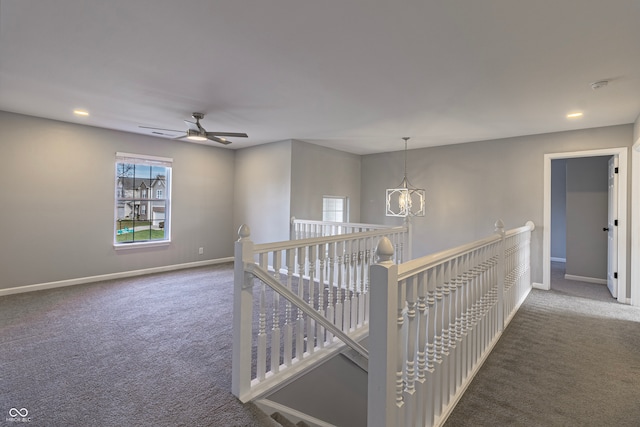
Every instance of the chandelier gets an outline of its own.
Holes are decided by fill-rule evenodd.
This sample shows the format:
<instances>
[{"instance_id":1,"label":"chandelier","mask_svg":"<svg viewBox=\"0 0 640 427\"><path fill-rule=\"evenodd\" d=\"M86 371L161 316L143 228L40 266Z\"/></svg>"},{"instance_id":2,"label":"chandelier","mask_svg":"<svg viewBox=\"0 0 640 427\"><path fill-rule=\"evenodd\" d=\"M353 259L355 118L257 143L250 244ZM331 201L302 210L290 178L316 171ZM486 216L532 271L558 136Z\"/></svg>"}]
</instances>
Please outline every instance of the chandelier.
<instances>
[{"instance_id":1,"label":"chandelier","mask_svg":"<svg viewBox=\"0 0 640 427\"><path fill-rule=\"evenodd\" d=\"M425 216L425 190L413 187L409 181L407 175L407 141L411 138L407 137L402 137L405 143L404 176L403 180L397 188L386 189L386 216L401 217Z\"/></svg>"}]
</instances>

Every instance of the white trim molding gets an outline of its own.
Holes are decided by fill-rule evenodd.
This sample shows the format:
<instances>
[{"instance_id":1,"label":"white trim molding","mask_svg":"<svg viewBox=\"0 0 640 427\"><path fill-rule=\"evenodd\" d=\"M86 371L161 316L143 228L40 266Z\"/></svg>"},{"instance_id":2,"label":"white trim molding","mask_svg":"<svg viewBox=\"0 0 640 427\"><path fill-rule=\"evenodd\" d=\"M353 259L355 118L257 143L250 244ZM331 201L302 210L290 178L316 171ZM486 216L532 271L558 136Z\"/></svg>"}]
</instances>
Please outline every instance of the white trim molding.
<instances>
[{"instance_id":1,"label":"white trim molding","mask_svg":"<svg viewBox=\"0 0 640 427\"><path fill-rule=\"evenodd\" d=\"M618 302L627 303L627 259L628 249L627 226L627 203L628 197L627 184L628 164L627 159L628 147L623 147L571 152L549 153L544 155L544 168L543 235L543 281L541 289L550 290L551 234L550 228L551 222L551 160L558 159L604 156L619 156L618 204L618 275ZM631 301L638 290L631 284ZM634 152L640 149L640 138L634 146ZM632 278L634 273L634 266L632 261Z\"/></svg>"},{"instance_id":2,"label":"white trim molding","mask_svg":"<svg viewBox=\"0 0 640 427\"><path fill-rule=\"evenodd\" d=\"M632 210L631 217L631 275L631 291L628 299L631 305L640 306L640 213L640 136L633 145L632 152L632 170L631 193L631 205Z\"/></svg>"},{"instance_id":3,"label":"white trim molding","mask_svg":"<svg viewBox=\"0 0 640 427\"><path fill-rule=\"evenodd\" d=\"M579 276L575 275L565 274L564 277L567 280L579 281L584 282L598 284L607 285L607 279Z\"/></svg>"},{"instance_id":4,"label":"white trim molding","mask_svg":"<svg viewBox=\"0 0 640 427\"><path fill-rule=\"evenodd\" d=\"M64 287L97 282L144 275L149 274L198 267L209 265L225 263L234 261L233 257L223 258L164 266L128 271L86 277L28 285L4 289L0 289L0 297L7 295Z\"/></svg>"}]
</instances>

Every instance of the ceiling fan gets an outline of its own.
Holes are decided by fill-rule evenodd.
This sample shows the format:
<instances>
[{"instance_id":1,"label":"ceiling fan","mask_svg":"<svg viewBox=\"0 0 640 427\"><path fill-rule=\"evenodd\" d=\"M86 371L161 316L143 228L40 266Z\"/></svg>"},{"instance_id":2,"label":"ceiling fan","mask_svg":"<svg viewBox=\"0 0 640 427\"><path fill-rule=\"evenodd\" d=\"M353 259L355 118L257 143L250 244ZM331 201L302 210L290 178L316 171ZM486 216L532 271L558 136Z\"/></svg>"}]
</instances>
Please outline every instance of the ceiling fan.
<instances>
[{"instance_id":1,"label":"ceiling fan","mask_svg":"<svg viewBox=\"0 0 640 427\"><path fill-rule=\"evenodd\" d=\"M155 130L154 134L172 136L159 131L165 131L177 133L185 132L183 133L185 134L172 139L180 139L185 138L196 141L204 141L209 140L218 142L226 145L232 143L225 137L240 137L245 138L249 136L245 133L223 132L207 132L200 123L200 120L204 118L204 113L193 112L192 116L195 120L195 122L184 120L185 124L189 127L186 131L175 130L171 129L164 129L146 126L138 126L142 128Z\"/></svg>"}]
</instances>

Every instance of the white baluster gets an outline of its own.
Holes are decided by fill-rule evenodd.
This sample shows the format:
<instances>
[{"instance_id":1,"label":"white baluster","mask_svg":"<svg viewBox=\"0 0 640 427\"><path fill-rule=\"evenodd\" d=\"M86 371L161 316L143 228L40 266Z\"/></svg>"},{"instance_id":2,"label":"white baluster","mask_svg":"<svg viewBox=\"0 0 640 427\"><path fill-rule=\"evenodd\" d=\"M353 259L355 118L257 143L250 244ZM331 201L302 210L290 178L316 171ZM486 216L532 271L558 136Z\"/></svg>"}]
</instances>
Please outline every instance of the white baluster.
<instances>
[{"instance_id":1,"label":"white baluster","mask_svg":"<svg viewBox=\"0 0 640 427\"><path fill-rule=\"evenodd\" d=\"M297 309L297 330L295 347L296 345L296 356L299 361L303 359L305 351L304 345L305 341L304 339L305 331L305 322L302 310ZM298 280L298 297L302 300L304 300L304 279L306 260L306 254L305 247L300 247L297 252L299 277Z\"/></svg>"},{"instance_id":2,"label":"white baluster","mask_svg":"<svg viewBox=\"0 0 640 427\"><path fill-rule=\"evenodd\" d=\"M456 329L457 289L455 273L455 264L456 258L447 262L447 282L449 287L450 299L449 317L447 321L448 325L449 337L448 343L449 351L449 364L450 368L449 373L449 398L454 397L456 390L456 382L458 353L457 342Z\"/></svg>"},{"instance_id":3,"label":"white baluster","mask_svg":"<svg viewBox=\"0 0 640 427\"><path fill-rule=\"evenodd\" d=\"M370 274L369 276L370 267L374 261L374 249L373 247L374 243L373 238L369 238L366 242L366 261L367 267L365 270L364 307L364 322L367 323L369 322L370 310Z\"/></svg>"},{"instance_id":4,"label":"white baluster","mask_svg":"<svg viewBox=\"0 0 640 427\"><path fill-rule=\"evenodd\" d=\"M427 361L426 357L427 339L428 334L427 329L428 325L427 310L427 288L426 284L425 273L421 273L416 277L417 283L417 305L418 317L417 348L416 357L417 361L416 384L416 400L417 405L416 412L416 420L415 425L421 426L425 426L427 418L427 391L426 389L427 381L426 377L427 373Z\"/></svg>"},{"instance_id":5,"label":"white baluster","mask_svg":"<svg viewBox=\"0 0 640 427\"><path fill-rule=\"evenodd\" d=\"M258 380L262 382L265 378L266 372L266 350L267 346L266 323L266 286L262 281L261 283L259 297L258 329L257 354L257 364L256 375ZM260 255L259 265L266 270L268 266L267 256L264 253Z\"/></svg>"},{"instance_id":6,"label":"white baluster","mask_svg":"<svg viewBox=\"0 0 640 427\"><path fill-rule=\"evenodd\" d=\"M284 364L288 367L292 365L293 345L294 336L293 329L292 304L287 300L285 303L285 313L284 336ZM295 269L295 252L291 249L286 249L287 282L286 286L289 291L292 291L293 276Z\"/></svg>"},{"instance_id":7,"label":"white baluster","mask_svg":"<svg viewBox=\"0 0 640 427\"><path fill-rule=\"evenodd\" d=\"M464 381L468 374L469 356L469 333L468 329L469 321L468 317L469 311L469 267L471 256L470 252L463 255L460 266L460 284L461 316L460 326L461 334L461 376Z\"/></svg>"},{"instance_id":8,"label":"white baluster","mask_svg":"<svg viewBox=\"0 0 640 427\"><path fill-rule=\"evenodd\" d=\"M342 330L344 330L343 325L343 307L342 298L344 282L343 278L344 276L343 272L344 268L344 241L339 241L336 245L337 271L338 273L336 291L335 318L335 325Z\"/></svg>"},{"instance_id":9,"label":"white baluster","mask_svg":"<svg viewBox=\"0 0 640 427\"><path fill-rule=\"evenodd\" d=\"M335 308L334 293L336 268L335 243L331 241L328 245L328 260L329 268L328 281L327 312L326 316L332 323L336 324L335 319L335 313L334 306ZM333 340L333 335L331 332L327 332L327 343L331 343Z\"/></svg>"},{"instance_id":10,"label":"white baluster","mask_svg":"<svg viewBox=\"0 0 640 427\"><path fill-rule=\"evenodd\" d=\"M443 284L442 265L434 266L436 292L435 293L435 309L436 313L435 326L435 359L436 363L435 368L436 379L434 393L436 398L434 408L437 418L441 415L444 403L443 396L444 383L443 376L443 339L442 335L443 331L443 311L444 306L443 301Z\"/></svg>"},{"instance_id":11,"label":"white baluster","mask_svg":"<svg viewBox=\"0 0 640 427\"><path fill-rule=\"evenodd\" d=\"M406 279L404 286L406 290L407 316L407 320L406 367L406 374L405 401L409 401L412 408L416 406L415 397L416 389L415 385L416 375L416 350L418 325L417 312L416 308L417 304L417 288L415 275ZM408 425L415 425L416 421L414 411L410 411L411 413L407 415L406 421Z\"/></svg>"},{"instance_id":12,"label":"white baluster","mask_svg":"<svg viewBox=\"0 0 640 427\"><path fill-rule=\"evenodd\" d=\"M351 330L351 314L352 286L352 267L353 263L351 250L352 246L352 241L349 240L345 242L345 257L344 261L345 269L345 284L343 304L343 329L346 333Z\"/></svg>"},{"instance_id":13,"label":"white baluster","mask_svg":"<svg viewBox=\"0 0 640 427\"><path fill-rule=\"evenodd\" d=\"M273 292L273 314L271 338L271 371L274 373L278 373L280 364L280 322L279 318L280 314L280 301L278 292ZM279 282L281 282L280 278L281 258L281 251L273 251L273 258L274 278Z\"/></svg>"},{"instance_id":14,"label":"white baluster","mask_svg":"<svg viewBox=\"0 0 640 427\"><path fill-rule=\"evenodd\" d=\"M449 274L449 263L445 261L438 269L440 278L438 282L438 286L441 286L442 300L442 386L443 406L447 405L449 401L450 391L449 387L450 383L450 368L449 370L450 365L449 361L450 351L449 320L450 316L450 287L448 281L450 277Z\"/></svg>"},{"instance_id":15,"label":"white baluster","mask_svg":"<svg viewBox=\"0 0 640 427\"><path fill-rule=\"evenodd\" d=\"M396 374L396 385L395 389L396 405L399 409L396 425L401 426L405 426L405 411L407 407L404 399L403 392L405 384L404 377L404 363L406 359L406 346L403 345L405 334L403 331L404 325L404 314L405 300L403 297L403 290L405 286L405 282L397 283L397 293L396 322L397 326L396 337Z\"/></svg>"},{"instance_id":16,"label":"white baluster","mask_svg":"<svg viewBox=\"0 0 640 427\"><path fill-rule=\"evenodd\" d=\"M455 320L456 358L456 372L455 385L456 389L461 386L464 376L464 370L463 366L464 360L463 356L465 348L464 346L463 327L464 297L464 291L463 270L465 255L463 254L456 258L453 268L452 273L455 277L454 284L456 287L456 305Z\"/></svg>"},{"instance_id":17,"label":"white baluster","mask_svg":"<svg viewBox=\"0 0 640 427\"><path fill-rule=\"evenodd\" d=\"M350 305L350 330L355 330L357 326L358 320L358 296L359 298L358 289L358 253L357 240L353 240L351 243L351 263L352 278L351 282Z\"/></svg>"},{"instance_id":18,"label":"white baluster","mask_svg":"<svg viewBox=\"0 0 640 427\"><path fill-rule=\"evenodd\" d=\"M319 244L318 253L319 260L318 262L319 266L318 307L318 311L320 315L325 316L324 300L325 284L325 266L326 248L326 244ZM325 343L325 331L321 324L317 324L317 334L318 344L320 348L323 348Z\"/></svg>"},{"instance_id":19,"label":"white baluster","mask_svg":"<svg viewBox=\"0 0 640 427\"><path fill-rule=\"evenodd\" d=\"M315 277L316 255L317 245L308 246L308 262L307 260L309 274L308 287L308 305L312 308L314 308L315 300ZM311 354L313 354L315 349L315 322L311 317L307 316L307 351Z\"/></svg>"},{"instance_id":20,"label":"white baluster","mask_svg":"<svg viewBox=\"0 0 640 427\"><path fill-rule=\"evenodd\" d=\"M468 340L468 364L467 371L470 372L473 367L474 359L473 360L474 350L474 302L476 279L475 263L477 259L475 251L472 251L468 269L468 298L467 302L468 306L467 322Z\"/></svg>"},{"instance_id":21,"label":"white baluster","mask_svg":"<svg viewBox=\"0 0 640 427\"><path fill-rule=\"evenodd\" d=\"M426 411L427 415L426 425L432 426L435 422L436 410L436 403L438 402L436 389L437 385L436 370L436 351L435 346L436 316L436 288L435 269L431 267L426 274L427 284L428 321L427 328L427 344L426 348L427 356L427 382L426 387L427 407Z\"/></svg>"},{"instance_id":22,"label":"white baluster","mask_svg":"<svg viewBox=\"0 0 640 427\"><path fill-rule=\"evenodd\" d=\"M358 242L359 247L358 256L358 263L360 267L359 271L358 292L357 302L358 312L358 317L357 326L360 327L365 324L365 275L368 268L368 261L366 255L366 243L364 239L359 239Z\"/></svg>"}]
</instances>

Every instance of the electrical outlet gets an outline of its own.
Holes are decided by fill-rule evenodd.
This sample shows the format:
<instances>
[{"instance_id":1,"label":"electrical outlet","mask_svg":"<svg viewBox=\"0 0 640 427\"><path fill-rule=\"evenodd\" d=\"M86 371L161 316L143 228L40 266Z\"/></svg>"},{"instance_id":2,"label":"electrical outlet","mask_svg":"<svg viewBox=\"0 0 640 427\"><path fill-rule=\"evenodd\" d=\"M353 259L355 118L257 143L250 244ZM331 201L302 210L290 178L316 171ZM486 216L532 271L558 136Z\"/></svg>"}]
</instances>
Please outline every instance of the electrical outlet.
<instances>
[{"instance_id":1,"label":"electrical outlet","mask_svg":"<svg viewBox=\"0 0 640 427\"><path fill-rule=\"evenodd\" d=\"M200 247L199 249L199 253L201 256L204 252L204 248Z\"/></svg>"}]
</instances>

